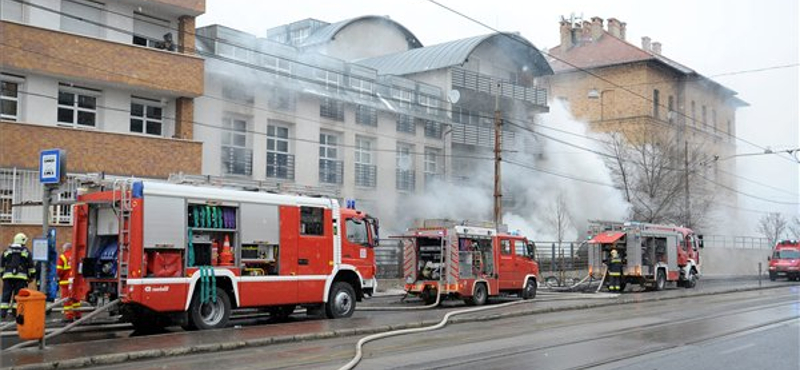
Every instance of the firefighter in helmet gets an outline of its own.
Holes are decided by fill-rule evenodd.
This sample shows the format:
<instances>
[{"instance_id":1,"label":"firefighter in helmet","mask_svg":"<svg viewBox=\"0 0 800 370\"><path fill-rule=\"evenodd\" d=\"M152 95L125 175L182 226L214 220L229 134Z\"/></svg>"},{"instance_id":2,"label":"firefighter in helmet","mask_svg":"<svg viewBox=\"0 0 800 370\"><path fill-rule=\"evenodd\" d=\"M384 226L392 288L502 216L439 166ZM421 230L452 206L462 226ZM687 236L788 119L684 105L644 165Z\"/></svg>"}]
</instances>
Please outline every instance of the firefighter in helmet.
<instances>
[{"instance_id":1,"label":"firefighter in helmet","mask_svg":"<svg viewBox=\"0 0 800 370\"><path fill-rule=\"evenodd\" d=\"M56 266L59 282L59 287L61 291L61 297L65 299L63 309L65 322L70 322L80 318L80 312L76 310L80 307L80 301L71 298L71 283L72 279L71 275L72 267L70 263L72 252L72 247L71 243L65 243L62 247L62 253L60 256Z\"/></svg>"},{"instance_id":2,"label":"firefighter in helmet","mask_svg":"<svg viewBox=\"0 0 800 370\"><path fill-rule=\"evenodd\" d=\"M609 276L609 280L608 289L611 291L621 291L621 284L622 272L623 268L622 261L616 249L612 249L610 253L611 258L609 262L609 268L608 266Z\"/></svg>"},{"instance_id":3,"label":"firefighter in helmet","mask_svg":"<svg viewBox=\"0 0 800 370\"><path fill-rule=\"evenodd\" d=\"M14 297L19 291L27 286L29 281L35 276L36 270L31 253L25 246L28 240L27 236L23 233L19 233L14 236L13 242L3 253L0 259L0 272L3 282L2 299L0 302L0 319L5 319L9 309L16 311L16 302L11 303Z\"/></svg>"}]
</instances>

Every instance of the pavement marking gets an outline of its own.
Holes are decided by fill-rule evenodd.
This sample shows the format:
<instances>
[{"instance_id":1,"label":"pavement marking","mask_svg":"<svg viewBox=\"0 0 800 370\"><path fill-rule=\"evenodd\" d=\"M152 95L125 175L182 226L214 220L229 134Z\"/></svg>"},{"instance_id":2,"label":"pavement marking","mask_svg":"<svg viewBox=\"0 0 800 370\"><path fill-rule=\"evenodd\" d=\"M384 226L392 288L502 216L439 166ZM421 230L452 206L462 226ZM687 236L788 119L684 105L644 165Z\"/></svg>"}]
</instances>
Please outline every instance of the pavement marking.
<instances>
[{"instance_id":1,"label":"pavement marking","mask_svg":"<svg viewBox=\"0 0 800 370\"><path fill-rule=\"evenodd\" d=\"M727 354L739 351L755 346L755 344L751 343L749 344L744 345L737 347L736 347L720 352L720 354Z\"/></svg>"}]
</instances>

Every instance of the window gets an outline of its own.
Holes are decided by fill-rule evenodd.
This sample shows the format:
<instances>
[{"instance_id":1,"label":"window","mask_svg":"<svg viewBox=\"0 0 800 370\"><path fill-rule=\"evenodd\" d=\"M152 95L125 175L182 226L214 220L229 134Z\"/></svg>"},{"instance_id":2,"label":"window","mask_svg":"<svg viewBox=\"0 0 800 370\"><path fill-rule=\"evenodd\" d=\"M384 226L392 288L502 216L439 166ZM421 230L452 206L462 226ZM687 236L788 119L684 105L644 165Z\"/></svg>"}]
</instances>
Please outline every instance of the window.
<instances>
[{"instance_id":1,"label":"window","mask_svg":"<svg viewBox=\"0 0 800 370\"><path fill-rule=\"evenodd\" d=\"M370 98L373 93L373 81L357 77L351 76L350 81L351 88L359 93L362 98Z\"/></svg>"},{"instance_id":2,"label":"window","mask_svg":"<svg viewBox=\"0 0 800 370\"><path fill-rule=\"evenodd\" d=\"M292 70L290 61L286 59L264 54L261 54L261 64L269 70L276 74L278 76L292 76Z\"/></svg>"},{"instance_id":3,"label":"window","mask_svg":"<svg viewBox=\"0 0 800 370\"><path fill-rule=\"evenodd\" d=\"M439 122L431 120L422 120L422 124L424 125L424 132L426 137L438 139L442 139L442 126Z\"/></svg>"},{"instance_id":4,"label":"window","mask_svg":"<svg viewBox=\"0 0 800 370\"><path fill-rule=\"evenodd\" d=\"M78 89L62 89L59 91L57 120L59 124L67 125L75 127L96 127L96 117L97 113L96 106L96 97L82 92Z\"/></svg>"},{"instance_id":5,"label":"window","mask_svg":"<svg viewBox=\"0 0 800 370\"><path fill-rule=\"evenodd\" d=\"M222 145L222 158L223 174L230 175L239 175L250 176L252 173L252 151L249 147L248 142L248 135L247 131L248 123L245 119L231 118L223 120Z\"/></svg>"},{"instance_id":6,"label":"window","mask_svg":"<svg viewBox=\"0 0 800 370\"><path fill-rule=\"evenodd\" d=\"M397 132L403 132L413 134L415 133L415 124L414 119L412 116L405 114L397 114L396 119L396 128Z\"/></svg>"},{"instance_id":7,"label":"window","mask_svg":"<svg viewBox=\"0 0 800 370\"><path fill-rule=\"evenodd\" d=\"M713 128L715 135L718 131L717 120L717 114L715 109L712 109L712 118Z\"/></svg>"},{"instance_id":8,"label":"window","mask_svg":"<svg viewBox=\"0 0 800 370\"><path fill-rule=\"evenodd\" d=\"M655 89L654 91L653 89L653 114L654 118L658 119L659 118L660 98L660 94L659 90Z\"/></svg>"},{"instance_id":9,"label":"window","mask_svg":"<svg viewBox=\"0 0 800 370\"><path fill-rule=\"evenodd\" d=\"M162 115L162 108L160 103L148 100L132 100L130 110L131 114L130 121L130 132L143 133L151 135L161 136L163 120Z\"/></svg>"},{"instance_id":10,"label":"window","mask_svg":"<svg viewBox=\"0 0 800 370\"><path fill-rule=\"evenodd\" d=\"M329 98L322 98L320 101L320 117L327 118L342 122L344 121L344 102Z\"/></svg>"},{"instance_id":11,"label":"window","mask_svg":"<svg viewBox=\"0 0 800 370\"><path fill-rule=\"evenodd\" d=\"M286 126L270 123L267 129L267 178L294 179L294 158L289 153L289 128Z\"/></svg>"},{"instance_id":12,"label":"window","mask_svg":"<svg viewBox=\"0 0 800 370\"><path fill-rule=\"evenodd\" d=\"M294 92L290 90L278 87L274 87L271 91L269 98L268 104L270 109L277 109L289 111L294 111L296 106L296 96Z\"/></svg>"},{"instance_id":13,"label":"window","mask_svg":"<svg viewBox=\"0 0 800 370\"><path fill-rule=\"evenodd\" d=\"M511 255L511 241L506 239L502 240L501 241L501 254L506 255Z\"/></svg>"},{"instance_id":14,"label":"window","mask_svg":"<svg viewBox=\"0 0 800 370\"><path fill-rule=\"evenodd\" d=\"M358 105L356 109L355 116L356 123L369 126L377 127L377 109L362 105Z\"/></svg>"},{"instance_id":15,"label":"window","mask_svg":"<svg viewBox=\"0 0 800 370\"><path fill-rule=\"evenodd\" d=\"M399 106L405 108L409 106L412 101L413 91L404 89L403 88L393 87L392 90L392 97Z\"/></svg>"},{"instance_id":16,"label":"window","mask_svg":"<svg viewBox=\"0 0 800 370\"><path fill-rule=\"evenodd\" d=\"M19 22L23 22L23 3L12 0L0 0L0 20L7 20Z\"/></svg>"},{"instance_id":17,"label":"window","mask_svg":"<svg viewBox=\"0 0 800 370\"><path fill-rule=\"evenodd\" d=\"M365 245L369 243L367 228L366 222L356 219L351 218L346 220L346 226L347 240L351 243Z\"/></svg>"},{"instance_id":18,"label":"window","mask_svg":"<svg viewBox=\"0 0 800 370\"><path fill-rule=\"evenodd\" d=\"M342 170L341 161L338 160L338 136L330 133L320 133L319 164L319 168L320 182L325 183L342 184Z\"/></svg>"},{"instance_id":19,"label":"window","mask_svg":"<svg viewBox=\"0 0 800 370\"><path fill-rule=\"evenodd\" d=\"M144 14L138 12L134 12L133 19L133 29L132 44L154 48L169 49L170 47L165 44L165 37L172 37L170 30L171 26L169 21ZM174 43L171 47L174 51ZM173 43L176 41L172 40ZM170 34L170 36L165 35Z\"/></svg>"},{"instance_id":20,"label":"window","mask_svg":"<svg viewBox=\"0 0 800 370\"><path fill-rule=\"evenodd\" d=\"M19 84L7 81L0 81L0 119L7 120L16 121L18 120L19 98L18 92Z\"/></svg>"},{"instance_id":21,"label":"window","mask_svg":"<svg viewBox=\"0 0 800 370\"><path fill-rule=\"evenodd\" d=\"M355 185L363 187L376 187L377 172L377 168L374 164L373 143L373 139L356 136L355 161Z\"/></svg>"},{"instance_id":22,"label":"window","mask_svg":"<svg viewBox=\"0 0 800 370\"><path fill-rule=\"evenodd\" d=\"M291 40L291 44L294 45L298 45L304 41L309 35L310 30L310 26L305 28L297 29L298 30L291 31L289 35Z\"/></svg>"},{"instance_id":23,"label":"window","mask_svg":"<svg viewBox=\"0 0 800 370\"><path fill-rule=\"evenodd\" d=\"M65 31L95 37L103 37L103 30L105 26L103 22L103 16L105 9L105 4L96 1L88 0L71 0L61 2L61 10L62 14L61 21L61 29Z\"/></svg>"},{"instance_id":24,"label":"window","mask_svg":"<svg viewBox=\"0 0 800 370\"><path fill-rule=\"evenodd\" d=\"M337 91L342 82L343 75L339 73L317 68L315 71L315 76L317 80L321 81L322 86L329 90Z\"/></svg>"},{"instance_id":25,"label":"window","mask_svg":"<svg viewBox=\"0 0 800 370\"><path fill-rule=\"evenodd\" d=\"M434 96L430 95L420 94L418 100L419 98L419 104L425 107L425 113L432 115L437 115L439 112L438 108L439 106L439 100Z\"/></svg>"},{"instance_id":26,"label":"window","mask_svg":"<svg viewBox=\"0 0 800 370\"><path fill-rule=\"evenodd\" d=\"M221 93L223 98L227 100L231 100L235 102L243 103L253 105L254 103L254 90L250 87L239 85L233 85L229 83L223 83L222 89Z\"/></svg>"},{"instance_id":27,"label":"window","mask_svg":"<svg viewBox=\"0 0 800 370\"><path fill-rule=\"evenodd\" d=\"M415 174L414 163L412 155L414 149L412 145L400 143L397 143L396 154L396 188L399 190L413 191L415 188Z\"/></svg>"},{"instance_id":28,"label":"window","mask_svg":"<svg viewBox=\"0 0 800 370\"><path fill-rule=\"evenodd\" d=\"M514 240L514 244L515 254L518 256L525 256L526 254L526 249L525 242L522 240Z\"/></svg>"},{"instance_id":29,"label":"window","mask_svg":"<svg viewBox=\"0 0 800 370\"><path fill-rule=\"evenodd\" d=\"M440 150L433 148L425 148L424 157L424 169L426 185L433 181L439 177L439 156Z\"/></svg>"},{"instance_id":30,"label":"window","mask_svg":"<svg viewBox=\"0 0 800 370\"><path fill-rule=\"evenodd\" d=\"M670 95L668 98L668 117L667 117L670 123L674 123L674 100L673 96Z\"/></svg>"},{"instance_id":31,"label":"window","mask_svg":"<svg viewBox=\"0 0 800 370\"><path fill-rule=\"evenodd\" d=\"M300 207L301 217L300 231L301 235L324 235L324 212L323 208L313 207Z\"/></svg>"}]
</instances>

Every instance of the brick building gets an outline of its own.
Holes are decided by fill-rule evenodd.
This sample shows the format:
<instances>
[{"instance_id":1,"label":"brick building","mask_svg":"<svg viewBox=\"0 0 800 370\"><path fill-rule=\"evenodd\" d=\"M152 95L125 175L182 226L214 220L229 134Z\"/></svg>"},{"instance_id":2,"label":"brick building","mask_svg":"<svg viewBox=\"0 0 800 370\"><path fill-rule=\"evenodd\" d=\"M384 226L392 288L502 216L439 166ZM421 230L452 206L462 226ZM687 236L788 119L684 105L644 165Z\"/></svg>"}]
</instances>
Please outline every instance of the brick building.
<instances>
[{"instance_id":1,"label":"brick building","mask_svg":"<svg viewBox=\"0 0 800 370\"><path fill-rule=\"evenodd\" d=\"M673 134L682 147L684 141L703 149L701 154L708 163L707 176L714 181L735 189L736 185L734 178L719 172L735 173L735 161L715 161L714 158L724 158L735 154L736 109L747 105L734 91L663 55L661 43L652 41L649 37L642 37L641 47L626 41L626 24L614 18L608 19L607 26L602 18L595 17L588 21L574 23L564 19L560 24L560 44L549 51L550 61L555 73L550 82L552 97L565 103L575 118L589 123L592 130L604 132L623 132L632 138L648 129L664 130ZM734 193L720 192L718 202L734 206L738 203Z\"/></svg>"},{"instance_id":2,"label":"brick building","mask_svg":"<svg viewBox=\"0 0 800 370\"><path fill-rule=\"evenodd\" d=\"M169 0L103 1L67 0L18 2L10 0L0 0L0 80L2 84L0 120L0 246L5 247L16 232L25 232L31 237L41 235L41 206L20 206L20 204L41 202L41 187L38 182L38 156L41 149L60 148L67 150L69 175L102 172L111 176L134 176L146 178L165 178L172 172L200 173L202 164L202 144L193 139L194 98L203 94L204 63L195 53L195 18L205 11L205 0ZM51 223L57 225L59 244L71 239L71 207L56 204L51 211ZM73 199L76 191L74 181L60 189L59 200Z\"/></svg>"}]
</instances>

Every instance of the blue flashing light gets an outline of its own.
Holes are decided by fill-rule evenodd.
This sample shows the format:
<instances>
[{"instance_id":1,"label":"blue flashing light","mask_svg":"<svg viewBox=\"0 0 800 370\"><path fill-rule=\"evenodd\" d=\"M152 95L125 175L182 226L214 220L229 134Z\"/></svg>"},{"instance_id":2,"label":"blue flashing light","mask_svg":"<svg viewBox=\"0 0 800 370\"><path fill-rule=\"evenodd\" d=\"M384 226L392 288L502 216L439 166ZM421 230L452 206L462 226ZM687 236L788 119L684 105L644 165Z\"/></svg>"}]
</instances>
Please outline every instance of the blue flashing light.
<instances>
[{"instance_id":1,"label":"blue flashing light","mask_svg":"<svg viewBox=\"0 0 800 370\"><path fill-rule=\"evenodd\" d=\"M139 199L143 198L143 182L141 181L137 181L132 184L132 189L131 194L132 192L132 198L139 198Z\"/></svg>"}]
</instances>

